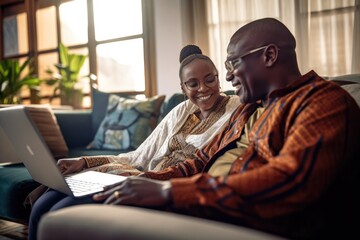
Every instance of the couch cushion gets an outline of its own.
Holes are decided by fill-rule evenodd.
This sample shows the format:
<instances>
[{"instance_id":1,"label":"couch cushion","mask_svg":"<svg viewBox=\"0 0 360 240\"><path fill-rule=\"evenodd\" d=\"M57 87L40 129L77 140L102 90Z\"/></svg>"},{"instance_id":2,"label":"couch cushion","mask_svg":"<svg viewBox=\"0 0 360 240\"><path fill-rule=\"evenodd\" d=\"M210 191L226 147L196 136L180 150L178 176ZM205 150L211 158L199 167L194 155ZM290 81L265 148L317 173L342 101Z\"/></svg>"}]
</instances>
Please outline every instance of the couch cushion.
<instances>
[{"instance_id":1,"label":"couch cushion","mask_svg":"<svg viewBox=\"0 0 360 240\"><path fill-rule=\"evenodd\" d=\"M14 221L27 222L30 211L30 209L26 209L23 204L26 197L32 190L36 188L39 184L32 179L29 173L23 164L12 164L10 165L1 165L0 168L0 216Z\"/></svg>"},{"instance_id":2,"label":"couch cushion","mask_svg":"<svg viewBox=\"0 0 360 240\"><path fill-rule=\"evenodd\" d=\"M145 100L129 99L110 94L106 115L97 132L93 141L89 144L89 148L102 149L114 149L123 150L136 149L148 136L156 126L160 113L160 109L166 96L156 96Z\"/></svg>"},{"instance_id":3,"label":"couch cushion","mask_svg":"<svg viewBox=\"0 0 360 240\"><path fill-rule=\"evenodd\" d=\"M360 84L348 84L346 85L342 85L342 88L346 90L355 100L360 107Z\"/></svg>"},{"instance_id":4,"label":"couch cushion","mask_svg":"<svg viewBox=\"0 0 360 240\"><path fill-rule=\"evenodd\" d=\"M353 74L341 75L334 77L323 77L326 79L336 82L340 85L351 83L359 83L360 85L360 75L358 72L357 74Z\"/></svg>"},{"instance_id":5,"label":"couch cushion","mask_svg":"<svg viewBox=\"0 0 360 240\"><path fill-rule=\"evenodd\" d=\"M63 136L69 149L69 150L75 147L82 147L87 145L94 138L94 134L92 132L92 110L73 110L67 111L59 110L54 111L59 126Z\"/></svg>"},{"instance_id":6,"label":"couch cushion","mask_svg":"<svg viewBox=\"0 0 360 240\"><path fill-rule=\"evenodd\" d=\"M59 239L78 240L89 239L96 240L131 239L136 240L155 239L159 240L178 239L239 239L265 240L284 239L279 237L245 227L232 225L226 223L177 214L167 212L127 206L118 206L86 204L80 206L70 207L49 213L43 217L39 225L38 232L38 240L45 240L50 239L55 240Z\"/></svg>"},{"instance_id":7,"label":"couch cushion","mask_svg":"<svg viewBox=\"0 0 360 240\"><path fill-rule=\"evenodd\" d=\"M159 120L163 119L172 109L182 102L186 100L185 95L181 93L175 93L164 103L161 112L161 117Z\"/></svg>"}]
</instances>

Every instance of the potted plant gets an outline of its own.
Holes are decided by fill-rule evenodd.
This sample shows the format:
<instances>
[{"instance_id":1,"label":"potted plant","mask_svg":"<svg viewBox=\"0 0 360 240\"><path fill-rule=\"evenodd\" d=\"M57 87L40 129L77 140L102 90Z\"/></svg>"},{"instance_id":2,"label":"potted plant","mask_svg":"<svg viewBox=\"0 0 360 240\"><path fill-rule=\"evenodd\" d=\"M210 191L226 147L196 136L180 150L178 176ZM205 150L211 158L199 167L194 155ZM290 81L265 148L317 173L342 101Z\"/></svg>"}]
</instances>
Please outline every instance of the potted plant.
<instances>
[{"instance_id":1,"label":"potted plant","mask_svg":"<svg viewBox=\"0 0 360 240\"><path fill-rule=\"evenodd\" d=\"M55 65L59 73L55 73L49 69L45 71L52 76L44 81L50 86L54 86L53 95L50 99L50 103L54 96L60 96L62 106L63 105L70 105L76 108L81 108L82 104L82 89L75 88L80 79L79 74L82 67L87 57L86 55L78 54L70 54L68 48L61 43L60 42L59 49L60 63ZM87 77L86 75L82 77Z\"/></svg>"},{"instance_id":2,"label":"potted plant","mask_svg":"<svg viewBox=\"0 0 360 240\"><path fill-rule=\"evenodd\" d=\"M0 104L16 104L21 103L21 98L19 97L20 91L23 87L28 87L32 89L38 90L38 87L40 83L40 79L33 75L33 70L31 67L29 73L25 74L23 73L26 67L30 66L32 59L28 58L21 66L18 60L12 59L5 59L0 61Z\"/></svg>"}]
</instances>

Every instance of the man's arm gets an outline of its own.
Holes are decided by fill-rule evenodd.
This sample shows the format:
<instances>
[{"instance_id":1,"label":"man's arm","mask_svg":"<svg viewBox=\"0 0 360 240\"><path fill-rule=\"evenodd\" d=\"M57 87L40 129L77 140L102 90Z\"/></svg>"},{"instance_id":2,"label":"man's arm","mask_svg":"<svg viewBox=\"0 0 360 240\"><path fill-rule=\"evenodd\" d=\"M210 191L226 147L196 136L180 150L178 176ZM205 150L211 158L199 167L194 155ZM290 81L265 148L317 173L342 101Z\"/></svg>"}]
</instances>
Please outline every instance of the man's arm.
<instances>
[{"instance_id":1,"label":"man's arm","mask_svg":"<svg viewBox=\"0 0 360 240\"><path fill-rule=\"evenodd\" d=\"M255 215L266 218L279 216L301 210L318 200L331 186L339 176L346 174L344 169L353 164L348 161L359 145L360 130L358 122L360 118L359 109L352 100L342 94L320 94L304 103L302 111L298 112L293 124L288 127L284 143L279 153L264 160L264 165L250 170L235 169L240 160L234 163L231 174L225 178L213 178L206 173L189 178L171 180L172 188L171 192L175 208L181 209L191 206L201 206L214 208L230 216L240 217L244 215L244 207L246 212ZM243 156L243 160L251 163L251 159L256 153L254 143Z\"/></svg>"}]
</instances>

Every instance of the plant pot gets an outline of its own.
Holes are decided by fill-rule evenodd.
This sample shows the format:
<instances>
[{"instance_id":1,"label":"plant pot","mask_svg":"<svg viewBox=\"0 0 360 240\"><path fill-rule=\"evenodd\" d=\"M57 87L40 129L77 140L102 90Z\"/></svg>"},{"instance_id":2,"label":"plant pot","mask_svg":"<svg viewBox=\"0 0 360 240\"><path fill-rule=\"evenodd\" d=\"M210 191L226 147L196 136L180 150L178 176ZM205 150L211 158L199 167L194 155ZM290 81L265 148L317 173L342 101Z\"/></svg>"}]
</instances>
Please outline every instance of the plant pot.
<instances>
[{"instance_id":1,"label":"plant pot","mask_svg":"<svg viewBox=\"0 0 360 240\"><path fill-rule=\"evenodd\" d=\"M40 90L38 89L30 89L30 103L33 104L40 104L41 100L40 94Z\"/></svg>"},{"instance_id":2,"label":"plant pot","mask_svg":"<svg viewBox=\"0 0 360 240\"><path fill-rule=\"evenodd\" d=\"M73 107L75 109L80 109L82 108L82 104L83 96L82 90L78 89L68 89L70 90L62 91L61 94L61 105L69 105Z\"/></svg>"}]
</instances>

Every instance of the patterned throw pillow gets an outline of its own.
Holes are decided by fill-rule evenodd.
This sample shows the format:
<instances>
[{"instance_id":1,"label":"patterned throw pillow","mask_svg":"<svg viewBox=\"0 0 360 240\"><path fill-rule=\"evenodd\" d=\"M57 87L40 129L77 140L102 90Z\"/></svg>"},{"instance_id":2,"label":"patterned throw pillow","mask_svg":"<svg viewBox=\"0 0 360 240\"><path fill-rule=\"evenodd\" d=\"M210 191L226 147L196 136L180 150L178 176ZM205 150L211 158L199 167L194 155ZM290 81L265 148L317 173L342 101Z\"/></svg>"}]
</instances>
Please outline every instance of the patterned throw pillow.
<instances>
[{"instance_id":1,"label":"patterned throw pillow","mask_svg":"<svg viewBox=\"0 0 360 240\"><path fill-rule=\"evenodd\" d=\"M144 100L130 99L121 97L111 94L109 98L106 114L96 133L93 141L88 146L88 148L122 150L134 150L147 138L156 126L157 124L160 113L161 106L164 102L165 96L157 96Z\"/></svg>"}]
</instances>

